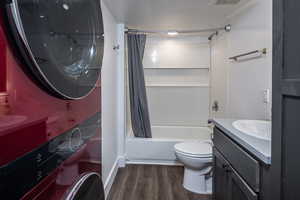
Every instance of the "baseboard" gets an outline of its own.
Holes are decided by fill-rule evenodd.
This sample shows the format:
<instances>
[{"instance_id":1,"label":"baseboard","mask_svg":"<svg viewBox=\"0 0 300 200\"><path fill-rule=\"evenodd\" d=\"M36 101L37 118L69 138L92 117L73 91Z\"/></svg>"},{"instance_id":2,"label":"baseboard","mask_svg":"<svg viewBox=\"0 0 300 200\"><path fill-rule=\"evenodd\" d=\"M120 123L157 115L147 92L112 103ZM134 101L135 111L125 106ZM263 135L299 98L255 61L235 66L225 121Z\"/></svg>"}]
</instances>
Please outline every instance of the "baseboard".
<instances>
[{"instance_id":1,"label":"baseboard","mask_svg":"<svg viewBox=\"0 0 300 200\"><path fill-rule=\"evenodd\" d=\"M183 166L182 164L177 161L159 160L126 160L126 164L130 164L145 165L158 165L175 166Z\"/></svg>"},{"instance_id":2,"label":"baseboard","mask_svg":"<svg viewBox=\"0 0 300 200\"><path fill-rule=\"evenodd\" d=\"M126 167L126 160L125 156L119 156L119 162L118 160L119 164L119 168L123 168Z\"/></svg>"},{"instance_id":3,"label":"baseboard","mask_svg":"<svg viewBox=\"0 0 300 200\"><path fill-rule=\"evenodd\" d=\"M109 193L114 181L118 171L120 159L120 157L118 157L115 161L111 170L104 184L105 196L107 197Z\"/></svg>"}]
</instances>

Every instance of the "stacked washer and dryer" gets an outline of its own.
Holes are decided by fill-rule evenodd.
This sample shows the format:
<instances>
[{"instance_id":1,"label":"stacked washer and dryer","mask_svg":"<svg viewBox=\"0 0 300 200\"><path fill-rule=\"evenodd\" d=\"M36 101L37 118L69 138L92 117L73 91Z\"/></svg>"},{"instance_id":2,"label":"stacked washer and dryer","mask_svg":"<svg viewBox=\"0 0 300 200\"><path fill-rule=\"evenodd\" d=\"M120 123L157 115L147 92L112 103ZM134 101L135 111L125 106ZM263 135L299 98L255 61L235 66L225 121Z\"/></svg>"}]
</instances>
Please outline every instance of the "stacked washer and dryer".
<instances>
[{"instance_id":1,"label":"stacked washer and dryer","mask_svg":"<svg viewBox=\"0 0 300 200\"><path fill-rule=\"evenodd\" d=\"M100 0L5 0L0 3L1 7L0 18L0 72L1 76L0 87L0 146L0 193L1 199L45 200L74 199L87 200L98 199L105 199L101 179L101 128L100 75L102 63L104 43L104 33Z\"/></svg>"}]
</instances>

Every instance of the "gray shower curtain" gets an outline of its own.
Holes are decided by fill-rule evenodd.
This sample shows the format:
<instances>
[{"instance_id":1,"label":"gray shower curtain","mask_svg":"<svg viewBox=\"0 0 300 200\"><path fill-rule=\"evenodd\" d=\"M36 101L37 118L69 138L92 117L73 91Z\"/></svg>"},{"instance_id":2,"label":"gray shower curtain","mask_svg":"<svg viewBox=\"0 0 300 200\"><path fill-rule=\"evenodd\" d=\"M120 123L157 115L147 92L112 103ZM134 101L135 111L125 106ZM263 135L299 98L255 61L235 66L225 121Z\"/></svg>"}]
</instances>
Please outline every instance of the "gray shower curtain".
<instances>
[{"instance_id":1,"label":"gray shower curtain","mask_svg":"<svg viewBox=\"0 0 300 200\"><path fill-rule=\"evenodd\" d=\"M146 40L146 35L128 34L127 38L128 42L128 63L129 85L130 106L131 114L131 120L133 132L135 137L148 138L152 137L149 115L145 84L143 62L142 64L143 59Z\"/></svg>"}]
</instances>

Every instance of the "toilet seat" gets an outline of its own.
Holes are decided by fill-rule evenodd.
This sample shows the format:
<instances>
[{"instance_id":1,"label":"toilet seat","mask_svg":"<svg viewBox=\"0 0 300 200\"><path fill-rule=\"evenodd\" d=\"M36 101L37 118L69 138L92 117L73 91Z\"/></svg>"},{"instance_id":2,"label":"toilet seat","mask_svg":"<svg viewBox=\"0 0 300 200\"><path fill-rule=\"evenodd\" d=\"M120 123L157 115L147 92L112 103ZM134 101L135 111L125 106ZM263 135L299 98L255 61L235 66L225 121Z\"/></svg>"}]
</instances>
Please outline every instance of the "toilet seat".
<instances>
[{"instance_id":1,"label":"toilet seat","mask_svg":"<svg viewBox=\"0 0 300 200\"><path fill-rule=\"evenodd\" d=\"M179 143L174 146L176 152L184 155L189 157L200 158L208 158L212 157L212 145L208 142L185 142L183 143Z\"/></svg>"}]
</instances>

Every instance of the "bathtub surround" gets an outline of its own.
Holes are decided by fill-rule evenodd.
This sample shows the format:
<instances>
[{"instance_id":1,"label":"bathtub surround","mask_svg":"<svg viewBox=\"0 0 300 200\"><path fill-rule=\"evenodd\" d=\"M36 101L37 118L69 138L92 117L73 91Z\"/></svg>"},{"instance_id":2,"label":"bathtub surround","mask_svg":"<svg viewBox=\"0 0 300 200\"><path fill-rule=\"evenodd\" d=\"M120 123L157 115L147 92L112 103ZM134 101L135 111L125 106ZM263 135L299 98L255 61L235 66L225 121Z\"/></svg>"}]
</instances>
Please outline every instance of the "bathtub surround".
<instances>
[{"instance_id":1,"label":"bathtub surround","mask_svg":"<svg viewBox=\"0 0 300 200\"><path fill-rule=\"evenodd\" d=\"M195 127L207 126L207 121L209 118L209 90L210 50L210 46L206 37L194 36L181 36L171 37L155 36L149 35L147 39L144 59L143 59L149 108L151 124L153 126L172 126Z\"/></svg>"},{"instance_id":2,"label":"bathtub surround","mask_svg":"<svg viewBox=\"0 0 300 200\"><path fill-rule=\"evenodd\" d=\"M128 46L128 63L129 85L130 108L132 128L135 137L144 138L152 138L148 107L146 91L144 75L143 60L144 53L146 41L146 35L138 34L128 34L127 38Z\"/></svg>"}]
</instances>

